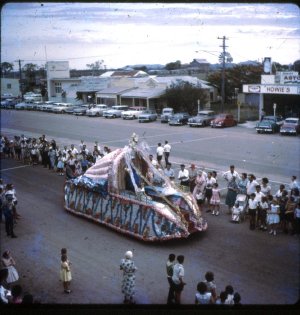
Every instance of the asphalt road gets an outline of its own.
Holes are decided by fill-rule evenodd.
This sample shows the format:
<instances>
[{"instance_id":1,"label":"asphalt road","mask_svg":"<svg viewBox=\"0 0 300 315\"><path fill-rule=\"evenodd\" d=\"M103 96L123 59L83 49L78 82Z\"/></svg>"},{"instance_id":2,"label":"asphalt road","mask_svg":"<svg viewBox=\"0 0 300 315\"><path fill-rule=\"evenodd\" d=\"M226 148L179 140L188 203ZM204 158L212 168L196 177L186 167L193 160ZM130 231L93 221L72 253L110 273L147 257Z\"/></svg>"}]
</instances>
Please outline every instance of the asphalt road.
<instances>
[{"instance_id":1,"label":"asphalt road","mask_svg":"<svg viewBox=\"0 0 300 315\"><path fill-rule=\"evenodd\" d=\"M197 283L202 280L206 271L210 270L214 272L218 293L229 283L242 295L242 304L294 304L299 298L299 237L279 233L276 237L261 231L249 231L248 221L240 224L230 223L224 209L218 218L204 212L210 226L206 232L195 235L186 240L173 241L161 244L147 244L123 236L105 227L93 223L67 213L63 208L63 190L64 178L39 166L35 167L25 166L16 161L5 159L1 162L1 176L5 182L13 182L16 186L19 203L19 211L22 216L16 227L17 239L7 238L4 231L4 223L1 224L1 249L10 248L15 258L21 278L20 282L25 290L30 292L43 303L102 304L121 304L123 299L120 289L121 277L119 263L126 250L133 250L135 263L138 268L136 282L136 299L138 304L165 304L168 290L168 286L165 274L165 263L169 253L182 254L186 257L184 265L186 274L185 279L187 283L182 295L182 304L193 304ZM28 136L46 134L48 138L55 138L60 143L79 143L82 137L88 144L96 140L103 144L107 144L113 147L124 146L133 131L146 137L149 144L155 148L158 141L168 139L173 146L172 157L174 161L195 161L199 164L225 171L230 164L235 164L238 170L244 170L243 165L247 165L246 170L278 181L289 182L290 175L299 173L299 167L296 156L286 164L285 158L295 149L299 151L299 139L287 137L283 138L278 135L256 135L254 130L238 127L224 130L204 129L194 129L186 127L171 127L157 123L142 125L134 121L96 119L28 112L3 111L1 117L1 133L10 135L24 133ZM72 294L65 295L59 280L60 258L60 250L63 246L68 248L68 255L72 263ZM246 149L254 152L247 156L249 163L241 163ZM258 156L267 152L277 155L275 159L265 155L263 159ZM222 146L225 153L221 156ZM257 143L257 149L253 146Z\"/></svg>"}]
</instances>

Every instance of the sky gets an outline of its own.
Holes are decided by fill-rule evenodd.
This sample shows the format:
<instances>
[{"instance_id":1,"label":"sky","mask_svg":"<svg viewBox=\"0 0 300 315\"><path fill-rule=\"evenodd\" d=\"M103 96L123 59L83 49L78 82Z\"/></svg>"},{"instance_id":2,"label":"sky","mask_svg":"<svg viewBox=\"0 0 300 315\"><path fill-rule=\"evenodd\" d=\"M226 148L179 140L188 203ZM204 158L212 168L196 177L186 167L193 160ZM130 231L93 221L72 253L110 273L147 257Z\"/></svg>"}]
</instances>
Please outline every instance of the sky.
<instances>
[{"instance_id":1,"label":"sky","mask_svg":"<svg viewBox=\"0 0 300 315\"><path fill-rule=\"evenodd\" d=\"M213 64L219 62L219 56L222 51L222 39L225 35L226 51L230 53L234 63L250 60L262 61L264 57L271 57L273 61L288 65L300 59L300 12L297 5L290 3L213 3L138 3L96 2L86 3L82 2L64 3L21 2L23 3L6 3L1 9L1 62L14 63L14 70L19 69L16 60L22 60L22 64L33 63L43 67L47 61L68 60L71 69L88 69L87 65L100 60L107 69L139 64L165 64L179 60L183 63L189 63L194 59L204 59Z\"/></svg>"}]
</instances>

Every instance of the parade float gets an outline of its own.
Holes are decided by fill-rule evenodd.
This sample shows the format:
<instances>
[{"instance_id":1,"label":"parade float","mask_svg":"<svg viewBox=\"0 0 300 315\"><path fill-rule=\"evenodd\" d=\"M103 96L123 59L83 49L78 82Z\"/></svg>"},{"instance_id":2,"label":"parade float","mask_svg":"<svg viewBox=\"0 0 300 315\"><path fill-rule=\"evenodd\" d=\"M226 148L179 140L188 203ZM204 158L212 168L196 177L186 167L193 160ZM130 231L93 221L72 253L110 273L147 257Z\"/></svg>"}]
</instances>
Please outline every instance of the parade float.
<instances>
[{"instance_id":1,"label":"parade float","mask_svg":"<svg viewBox=\"0 0 300 315\"><path fill-rule=\"evenodd\" d=\"M183 191L149 161L149 146L143 141L138 143L138 138L134 133L128 145L121 149L116 149L99 160L82 175L74 179L66 180L65 185L65 209L71 213L94 221L107 226L117 231L144 241L163 241L173 239L186 238L193 233L207 230L207 223L203 218L196 201L192 194Z\"/></svg>"}]
</instances>

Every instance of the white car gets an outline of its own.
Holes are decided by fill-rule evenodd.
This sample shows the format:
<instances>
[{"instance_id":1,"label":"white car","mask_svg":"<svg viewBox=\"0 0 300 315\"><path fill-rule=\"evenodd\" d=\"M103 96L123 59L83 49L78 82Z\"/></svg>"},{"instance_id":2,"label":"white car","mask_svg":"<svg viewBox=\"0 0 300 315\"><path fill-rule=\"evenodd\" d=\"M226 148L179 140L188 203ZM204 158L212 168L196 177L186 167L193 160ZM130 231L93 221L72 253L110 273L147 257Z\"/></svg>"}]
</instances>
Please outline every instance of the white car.
<instances>
[{"instance_id":1,"label":"white car","mask_svg":"<svg viewBox=\"0 0 300 315\"><path fill-rule=\"evenodd\" d=\"M146 110L146 108L141 106L138 106L134 107L130 107L127 111L123 111L121 114L121 116L124 120L127 119L137 119L141 113L145 110Z\"/></svg>"},{"instance_id":2,"label":"white car","mask_svg":"<svg viewBox=\"0 0 300 315\"><path fill-rule=\"evenodd\" d=\"M103 112L106 110L108 110L108 106L104 104L97 104L96 106L91 108L86 111L86 115L90 117L94 117L96 116L98 117L103 116Z\"/></svg>"},{"instance_id":3,"label":"white car","mask_svg":"<svg viewBox=\"0 0 300 315\"><path fill-rule=\"evenodd\" d=\"M33 109L33 102L31 101L27 101L29 100L16 104L14 108L17 110L26 110L24 109L28 110Z\"/></svg>"},{"instance_id":4,"label":"white car","mask_svg":"<svg viewBox=\"0 0 300 315\"><path fill-rule=\"evenodd\" d=\"M129 106L121 105L114 105L116 106L112 106L112 108L108 110L103 112L103 117L108 118L114 118L121 117L121 113L129 108L127 107Z\"/></svg>"},{"instance_id":5,"label":"white car","mask_svg":"<svg viewBox=\"0 0 300 315\"><path fill-rule=\"evenodd\" d=\"M71 103L55 103L52 105L56 105L52 107L51 112L55 113L59 113L64 114L68 108L73 107L75 107L75 105Z\"/></svg>"},{"instance_id":6,"label":"white car","mask_svg":"<svg viewBox=\"0 0 300 315\"><path fill-rule=\"evenodd\" d=\"M25 96L23 96L25 101L42 101L42 95L38 93L28 92L23 95Z\"/></svg>"}]
</instances>

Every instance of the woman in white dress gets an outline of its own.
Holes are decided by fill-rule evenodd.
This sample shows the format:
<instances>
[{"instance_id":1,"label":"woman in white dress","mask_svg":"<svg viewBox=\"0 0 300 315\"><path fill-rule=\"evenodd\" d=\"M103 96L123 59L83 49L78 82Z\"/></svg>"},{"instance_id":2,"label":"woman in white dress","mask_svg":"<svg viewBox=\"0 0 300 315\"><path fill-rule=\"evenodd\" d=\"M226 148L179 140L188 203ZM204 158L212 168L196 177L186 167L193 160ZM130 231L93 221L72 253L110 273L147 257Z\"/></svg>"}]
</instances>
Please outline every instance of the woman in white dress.
<instances>
[{"instance_id":1,"label":"woman in white dress","mask_svg":"<svg viewBox=\"0 0 300 315\"><path fill-rule=\"evenodd\" d=\"M279 206L276 200L274 198L271 202L270 206L270 210L267 211L267 223L270 228L269 234L273 234L275 237L277 227L280 221L279 213L280 211Z\"/></svg>"},{"instance_id":2,"label":"woman in white dress","mask_svg":"<svg viewBox=\"0 0 300 315\"><path fill-rule=\"evenodd\" d=\"M6 281L8 285L15 282L19 279L19 276L17 271L15 267L16 264L9 250L7 250L3 253L2 258L2 266L7 269L8 269L8 276Z\"/></svg>"}]
</instances>

